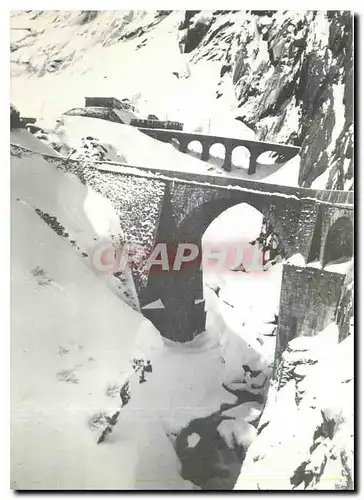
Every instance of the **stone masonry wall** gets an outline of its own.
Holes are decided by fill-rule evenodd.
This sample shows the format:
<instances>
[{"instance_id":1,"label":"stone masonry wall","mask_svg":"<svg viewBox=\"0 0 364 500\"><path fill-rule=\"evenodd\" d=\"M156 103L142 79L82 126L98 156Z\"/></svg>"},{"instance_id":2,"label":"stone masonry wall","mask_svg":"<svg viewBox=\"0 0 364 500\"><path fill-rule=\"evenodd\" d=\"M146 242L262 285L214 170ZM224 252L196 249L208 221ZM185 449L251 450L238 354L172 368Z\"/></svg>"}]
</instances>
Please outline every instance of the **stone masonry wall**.
<instances>
[{"instance_id":1,"label":"stone masonry wall","mask_svg":"<svg viewBox=\"0 0 364 500\"><path fill-rule=\"evenodd\" d=\"M298 232L300 220L300 216L302 207L302 202L298 200L291 202L284 198L277 198L276 199L262 208L263 215L269 219L275 231L280 239L285 252L285 258L288 258L297 252L301 252L301 245L306 243L298 237Z\"/></svg>"},{"instance_id":2,"label":"stone masonry wall","mask_svg":"<svg viewBox=\"0 0 364 500\"><path fill-rule=\"evenodd\" d=\"M98 169L88 161L66 161L62 159L47 159L62 170L74 174L84 183L110 200L120 218L120 224L127 241L142 245L148 253L154 244L163 202L164 191L166 186L165 182L152 178L147 178L109 171L102 171ZM136 289L139 294L141 288L147 285L147 274L139 269L133 270Z\"/></svg>"},{"instance_id":3,"label":"stone masonry wall","mask_svg":"<svg viewBox=\"0 0 364 500\"><path fill-rule=\"evenodd\" d=\"M301 253L307 263L310 252L316 225L316 222L319 210L319 205L316 201L312 200L303 200L301 204L301 210L296 237L297 247L297 252Z\"/></svg>"},{"instance_id":4,"label":"stone masonry wall","mask_svg":"<svg viewBox=\"0 0 364 500\"><path fill-rule=\"evenodd\" d=\"M298 336L311 336L324 329L330 322L334 321L338 304L341 296L345 275L326 271L319 269L285 264L283 269L281 295L280 299L279 322L277 340L277 357L279 358L289 341Z\"/></svg>"}]
</instances>

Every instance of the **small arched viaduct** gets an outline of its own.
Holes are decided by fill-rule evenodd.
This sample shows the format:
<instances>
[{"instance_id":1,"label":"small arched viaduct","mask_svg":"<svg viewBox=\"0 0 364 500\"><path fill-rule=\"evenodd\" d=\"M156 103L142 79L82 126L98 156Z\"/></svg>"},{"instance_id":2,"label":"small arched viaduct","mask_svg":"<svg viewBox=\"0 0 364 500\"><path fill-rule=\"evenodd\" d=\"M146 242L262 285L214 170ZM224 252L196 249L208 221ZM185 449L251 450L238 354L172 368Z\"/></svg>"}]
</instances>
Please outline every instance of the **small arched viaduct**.
<instances>
[{"instance_id":1,"label":"small arched viaduct","mask_svg":"<svg viewBox=\"0 0 364 500\"><path fill-rule=\"evenodd\" d=\"M201 161L208 161L211 147L216 144L222 144L225 149L225 153L223 167L225 171L231 171L232 167L232 155L235 148L242 146L249 151L249 163L248 174L253 175L256 171L258 157L265 152L273 152L283 157L285 163L298 154L301 148L294 146L250 140L210 135L167 129L138 128L140 131L153 138L165 142L169 142L176 138L179 144L179 152L186 153L190 143L197 140L201 145L202 149L201 156Z\"/></svg>"},{"instance_id":2,"label":"small arched viaduct","mask_svg":"<svg viewBox=\"0 0 364 500\"><path fill-rule=\"evenodd\" d=\"M328 238L332 237L331 226L343 216L353 222L353 193L349 192L315 190L274 185L232 178L162 170L150 170L119 165L42 156L59 169L75 174L83 182L109 199L119 215L122 228L128 240L139 244L150 250L159 242L176 244L180 242L200 243L205 230L214 219L229 207L243 203L253 206L269 219L282 244L286 258L300 252L306 263L318 259L323 265L325 258L325 246ZM142 312L155 324L163 336L178 341L187 341L203 330L205 317L202 290L202 273L197 266L182 273L173 272L149 273L142 269L137 269L133 272ZM164 305L164 309L144 309L147 305L160 299ZM244 224L243 220L236 230Z\"/></svg>"}]
</instances>

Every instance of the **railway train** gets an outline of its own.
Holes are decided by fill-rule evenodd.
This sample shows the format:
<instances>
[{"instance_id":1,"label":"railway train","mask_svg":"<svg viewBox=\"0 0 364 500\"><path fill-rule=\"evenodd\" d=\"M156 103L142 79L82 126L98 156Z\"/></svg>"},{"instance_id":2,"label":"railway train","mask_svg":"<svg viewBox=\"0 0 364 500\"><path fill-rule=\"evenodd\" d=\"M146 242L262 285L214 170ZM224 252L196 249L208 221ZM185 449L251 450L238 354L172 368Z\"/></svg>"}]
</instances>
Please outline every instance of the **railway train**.
<instances>
[{"instance_id":1,"label":"railway train","mask_svg":"<svg viewBox=\"0 0 364 500\"><path fill-rule=\"evenodd\" d=\"M166 121L151 119L132 119L129 125L141 128L147 128L164 129L183 130L183 123L174 121Z\"/></svg>"}]
</instances>

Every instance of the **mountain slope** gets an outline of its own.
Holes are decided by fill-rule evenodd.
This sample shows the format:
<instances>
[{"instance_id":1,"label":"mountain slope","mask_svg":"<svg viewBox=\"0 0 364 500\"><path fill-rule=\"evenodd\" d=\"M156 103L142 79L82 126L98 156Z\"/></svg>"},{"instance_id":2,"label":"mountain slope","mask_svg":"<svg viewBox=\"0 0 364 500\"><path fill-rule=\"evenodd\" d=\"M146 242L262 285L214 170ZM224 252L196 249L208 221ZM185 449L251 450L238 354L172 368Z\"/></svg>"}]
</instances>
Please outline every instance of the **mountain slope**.
<instances>
[{"instance_id":1,"label":"mountain slope","mask_svg":"<svg viewBox=\"0 0 364 500\"><path fill-rule=\"evenodd\" d=\"M353 92L352 17L350 12L285 11L64 11L26 11L12 13L11 67L13 100L23 113L41 117L59 114L75 106L82 106L85 95L109 95L132 98L142 114L153 113L160 117L185 121L185 129L204 131L223 129L227 135L235 133L236 117L255 131L257 138L275 142L292 143L302 146L299 185L351 190L353 181Z\"/></svg>"}]
</instances>

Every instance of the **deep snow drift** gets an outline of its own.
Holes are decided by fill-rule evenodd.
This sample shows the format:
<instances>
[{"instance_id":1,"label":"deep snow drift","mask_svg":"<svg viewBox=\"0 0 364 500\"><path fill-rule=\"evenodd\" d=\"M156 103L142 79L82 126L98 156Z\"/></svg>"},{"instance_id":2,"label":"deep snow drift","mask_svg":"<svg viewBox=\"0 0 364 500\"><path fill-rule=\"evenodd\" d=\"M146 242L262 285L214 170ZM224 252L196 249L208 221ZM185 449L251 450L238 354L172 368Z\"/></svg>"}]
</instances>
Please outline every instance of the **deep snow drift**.
<instances>
[{"instance_id":1,"label":"deep snow drift","mask_svg":"<svg viewBox=\"0 0 364 500\"><path fill-rule=\"evenodd\" d=\"M268 386L269 366L263 354L248 345L227 323L230 313L216 310L222 330L203 334L187 345L179 345L163 340L151 324L121 300L126 289L133 292L130 277L126 276L121 291L109 280L96 276L82 253L97 237L120 237L119 224L110 204L71 175L62 173L40 156L27 153L20 155L14 150L12 154L12 396L12 487L19 489L86 489L90 488L123 489L166 488L183 489L233 486L241 465L242 450L246 450L256 432L249 422L257 420L262 407L261 403ZM211 442L211 432L216 432L222 444L222 455L216 458L212 449L208 477L194 478L190 473L188 464L198 461ZM96 443L110 417L120 409L119 391L129 379L131 398L127 406L121 409L119 418L111 433L100 444ZM212 413L219 416L211 431L196 440L195 430L186 442L178 436L198 427L199 418L210 420ZM152 369L143 384L132 368L135 358L151 360ZM15 133L12 140L30 146L36 139L24 133ZM233 474L224 480L226 462L233 466ZM259 389L253 388L258 379L250 371L261 373ZM238 393L230 385L235 382L241 383ZM237 353L244 354L245 370Z\"/></svg>"},{"instance_id":2,"label":"deep snow drift","mask_svg":"<svg viewBox=\"0 0 364 500\"><path fill-rule=\"evenodd\" d=\"M91 236L100 234L91 227L92 217L88 219L82 206L86 194L81 184L58 172L40 158L30 156L26 158L12 157L12 338L11 342L12 398L12 483L14 488L25 489L92 488L132 486L133 471L132 458L136 444L132 440L125 444L128 453L119 457L118 450L96 446L96 436L103 423L102 416L114 413L120 404L115 397L132 370L131 359L140 353L137 348L138 333L145 323L153 335L153 326L121 301L104 282L95 276L75 248L50 228L35 210L47 211L72 230L79 245L86 244ZM104 223L103 230L110 235L115 216L105 200L98 200L104 209L99 219ZM120 477L123 457L125 474ZM148 338L143 343L144 349L148 350ZM50 189L44 190L44 181Z\"/></svg>"}]
</instances>

